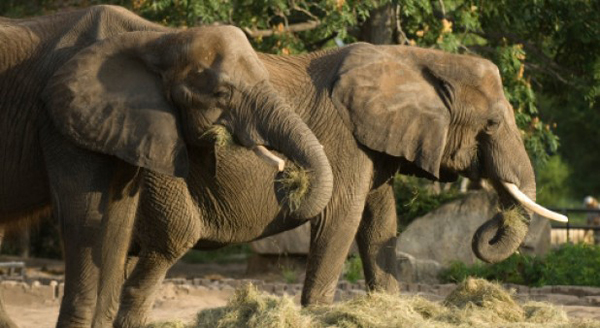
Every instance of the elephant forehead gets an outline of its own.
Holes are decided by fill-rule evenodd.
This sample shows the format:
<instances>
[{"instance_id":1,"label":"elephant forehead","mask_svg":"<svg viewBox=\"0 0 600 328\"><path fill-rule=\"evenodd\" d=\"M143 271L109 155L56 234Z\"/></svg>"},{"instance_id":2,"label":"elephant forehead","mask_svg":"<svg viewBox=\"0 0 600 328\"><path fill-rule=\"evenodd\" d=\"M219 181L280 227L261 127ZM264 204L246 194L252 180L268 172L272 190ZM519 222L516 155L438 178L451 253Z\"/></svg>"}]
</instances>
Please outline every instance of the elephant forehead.
<instances>
[{"instance_id":1,"label":"elephant forehead","mask_svg":"<svg viewBox=\"0 0 600 328\"><path fill-rule=\"evenodd\" d=\"M236 79L242 79L247 82L254 80L256 82L264 80L268 77L268 73L258 58L246 37L240 29L229 26L217 26L215 27L205 27L197 29L194 33L194 37L188 52L188 60L202 67L207 67L226 74L230 77Z\"/></svg>"}]
</instances>

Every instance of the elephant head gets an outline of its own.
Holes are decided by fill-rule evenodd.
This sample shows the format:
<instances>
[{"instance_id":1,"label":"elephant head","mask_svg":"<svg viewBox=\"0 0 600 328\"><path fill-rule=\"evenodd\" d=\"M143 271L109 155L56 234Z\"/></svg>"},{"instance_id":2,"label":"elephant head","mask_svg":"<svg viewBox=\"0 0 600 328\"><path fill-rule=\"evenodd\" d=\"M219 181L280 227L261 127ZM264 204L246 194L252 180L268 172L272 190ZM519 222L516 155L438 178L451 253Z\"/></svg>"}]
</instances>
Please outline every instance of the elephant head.
<instances>
[{"instance_id":1,"label":"elephant head","mask_svg":"<svg viewBox=\"0 0 600 328\"><path fill-rule=\"evenodd\" d=\"M472 178L485 178L490 180L500 197L500 212L477 229L472 242L474 253L483 261L496 262L505 259L519 247L526 235L529 221L527 217L534 211L546 217L564 221L567 217L548 211L535 203L536 189L534 172L516 124L513 109L505 97L498 68L489 61L479 58L414 47L385 46L377 47L359 43L351 48L339 68L339 74L332 91L333 100L356 139L369 148L402 158L400 172L413 174L434 180L453 181L459 174Z\"/></svg>"},{"instance_id":2,"label":"elephant head","mask_svg":"<svg viewBox=\"0 0 600 328\"><path fill-rule=\"evenodd\" d=\"M131 164L169 175L183 177L188 170L187 148L198 144L203 134L216 122L227 126L243 146L254 150L283 170L283 162L267 150L265 146L276 149L311 173L310 190L295 214L308 218L320 213L329 201L332 190L332 177L331 168L320 143L301 119L278 95L268 81L268 73L240 29L229 26L211 26L180 31L160 32L141 31L126 33L98 42L79 52L54 74L42 95L51 118L58 130L82 147L117 157Z\"/></svg>"}]
</instances>

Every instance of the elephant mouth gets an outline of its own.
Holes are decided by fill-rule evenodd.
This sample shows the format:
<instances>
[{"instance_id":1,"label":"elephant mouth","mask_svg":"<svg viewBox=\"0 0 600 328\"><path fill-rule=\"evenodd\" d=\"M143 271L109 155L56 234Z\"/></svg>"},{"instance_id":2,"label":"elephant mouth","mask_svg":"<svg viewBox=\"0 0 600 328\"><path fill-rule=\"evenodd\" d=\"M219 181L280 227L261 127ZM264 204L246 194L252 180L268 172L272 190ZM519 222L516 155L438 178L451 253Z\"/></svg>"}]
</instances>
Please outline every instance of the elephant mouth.
<instances>
[{"instance_id":1,"label":"elephant mouth","mask_svg":"<svg viewBox=\"0 0 600 328\"><path fill-rule=\"evenodd\" d=\"M207 141L213 143L217 147L227 147L235 143L234 139L229 129L225 125L215 124L199 137L201 141ZM281 173L285 168L285 161L281 158L274 154L263 144L252 143L252 145L248 146L256 155L268 164L275 167Z\"/></svg>"}]
</instances>

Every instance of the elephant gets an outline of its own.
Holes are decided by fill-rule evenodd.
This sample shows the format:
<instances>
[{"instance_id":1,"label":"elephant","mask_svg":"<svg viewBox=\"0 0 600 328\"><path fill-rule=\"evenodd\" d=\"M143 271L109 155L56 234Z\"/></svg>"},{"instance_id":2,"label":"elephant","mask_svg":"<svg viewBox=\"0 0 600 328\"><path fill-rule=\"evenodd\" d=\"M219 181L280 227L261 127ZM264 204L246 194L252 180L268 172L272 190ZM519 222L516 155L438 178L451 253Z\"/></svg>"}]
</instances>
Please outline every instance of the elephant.
<instances>
[{"instance_id":1,"label":"elephant","mask_svg":"<svg viewBox=\"0 0 600 328\"><path fill-rule=\"evenodd\" d=\"M313 217L289 218L271 184L273 172L253 158L247 149L220 141L225 137L217 135L208 150L199 153L213 152L213 156L190 155L192 163L187 186L172 177L149 171L143 173L139 208L132 239L140 258L124 286L115 322L116 327L143 326L152 303L152 294L175 258L189 247L206 250L229 244L252 241L311 222L311 239L301 303L305 306L330 303L351 243L356 239L368 290L398 291L396 256L397 221L391 178L397 173L413 175L435 181L455 181L459 175L473 179L487 179L497 191L500 201L499 211L479 228L473 237L472 247L475 254L485 262L499 262L515 252L525 237L531 215L536 212L549 218L564 221L565 217L542 208L535 203L536 191L534 171L515 121L514 111L504 94L499 69L492 62L478 57L410 46L357 43L339 48L295 56L257 55L269 72L269 80L280 96L288 101L319 139L331 164L335 189L324 211ZM179 205L186 198L186 208Z\"/></svg>"},{"instance_id":2,"label":"elephant","mask_svg":"<svg viewBox=\"0 0 600 328\"><path fill-rule=\"evenodd\" d=\"M65 258L65 287L58 322L58 327L107 326L102 312L95 310L113 301L122 285L122 274L98 269L103 261L124 262L128 244L137 210L142 179L153 172L177 185L185 185L192 174L190 168L198 159L213 153L203 154L205 135L217 123L228 128L228 133L254 157L259 158L265 172L271 172L271 188L275 188L275 177L287 164L273 151L279 151L290 163L307 171L308 188L300 204L292 208L282 203L289 218L312 217L323 211L331 196L333 188L333 174L322 145L296 112L279 95L269 81L268 72L241 29L230 26L212 26L184 29L173 29L149 22L120 7L110 6L95 7L22 20L2 19L0 26L0 142L0 228L15 229L49 213L60 222ZM2 310L0 325L13 326ZM99 279L114 282L98 285ZM190 204L179 202L183 209ZM124 240L121 244L110 240Z\"/></svg>"}]
</instances>

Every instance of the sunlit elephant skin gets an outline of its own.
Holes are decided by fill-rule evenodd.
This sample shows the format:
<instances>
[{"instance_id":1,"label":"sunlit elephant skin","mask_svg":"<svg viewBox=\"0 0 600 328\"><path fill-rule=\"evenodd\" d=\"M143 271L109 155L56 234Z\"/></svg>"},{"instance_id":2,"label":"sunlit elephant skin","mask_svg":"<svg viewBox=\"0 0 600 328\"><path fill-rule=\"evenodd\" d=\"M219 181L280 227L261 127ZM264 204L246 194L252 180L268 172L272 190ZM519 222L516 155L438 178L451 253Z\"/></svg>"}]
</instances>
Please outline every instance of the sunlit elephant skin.
<instances>
[{"instance_id":1,"label":"sunlit elephant skin","mask_svg":"<svg viewBox=\"0 0 600 328\"><path fill-rule=\"evenodd\" d=\"M255 150L278 168L260 162L269 173L271 188L275 188L274 176L283 163L265 147L274 149L308 171L310 189L293 213L295 219L314 216L323 210L330 199L332 188L331 168L321 145L307 126L277 93L269 81L269 74L240 29L228 26L195 28L183 30L170 29L144 20L122 8L110 6L98 6L87 9L22 20L2 19L0 26L0 182L0 228L17 226L49 212L60 221L66 263L65 286L58 326L71 327L108 326L112 323L111 306L118 299L123 273L110 269L124 262L138 205L141 181L144 176L156 174L186 186L194 162L202 157L202 137L217 121L230 129L236 141L245 147ZM201 232L189 230L190 244L195 242ZM5 316L0 318L0 324L10 324ZM99 272L100 263L109 269ZM183 205L188 199L174 200Z\"/></svg>"},{"instance_id":2,"label":"sunlit elephant skin","mask_svg":"<svg viewBox=\"0 0 600 328\"><path fill-rule=\"evenodd\" d=\"M473 248L477 256L488 262L500 261L514 252L522 242L528 227L528 210L524 210L508 189L516 188L531 200L535 200L536 187L533 170L515 122L513 110L504 95L498 68L491 62L475 57L405 46L381 46L359 43L337 49L298 56L258 55L269 72L270 82L281 96L289 102L320 140L332 166L335 186L331 201L323 212L311 220L311 242L305 281L301 300L303 305L332 302L336 284L352 241L356 238L368 288L397 292L396 267L396 213L391 181L396 172L415 175L432 180L453 181L460 175L475 179L488 178L500 194L501 211L483 225L474 237ZM186 230L202 230L196 249L208 249L232 243L243 242L293 228L299 224L282 214L276 193L269 183L272 173L251 158L247 149L214 143L215 159L198 155L188 180L199 189L182 186L170 178L149 171L143 178L136 242L140 245L140 261L125 286L116 326L135 326L143 323L151 304L151 294L171 262L171 253ZM190 202L184 206L174 206L167 195L172 192L178 200L178 194L190 192Z\"/></svg>"}]
</instances>

